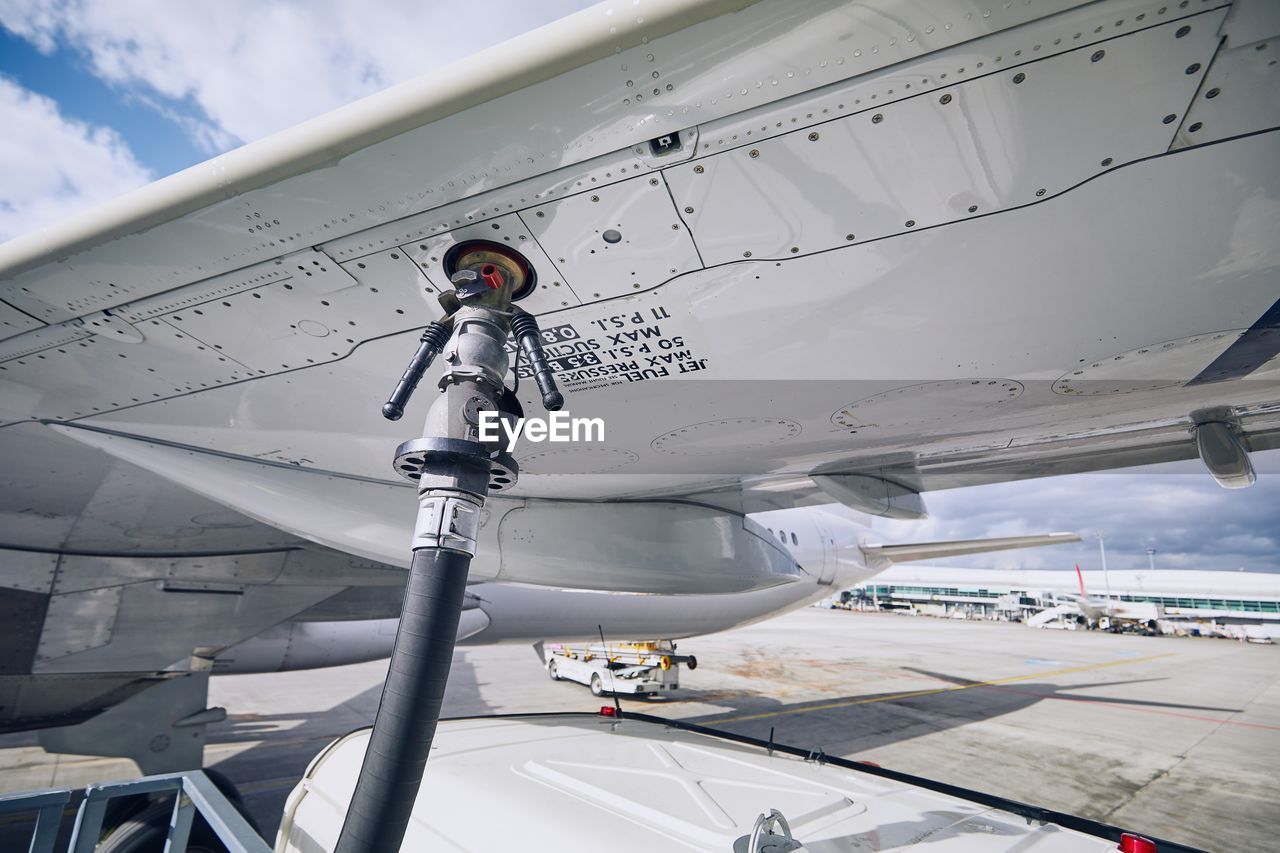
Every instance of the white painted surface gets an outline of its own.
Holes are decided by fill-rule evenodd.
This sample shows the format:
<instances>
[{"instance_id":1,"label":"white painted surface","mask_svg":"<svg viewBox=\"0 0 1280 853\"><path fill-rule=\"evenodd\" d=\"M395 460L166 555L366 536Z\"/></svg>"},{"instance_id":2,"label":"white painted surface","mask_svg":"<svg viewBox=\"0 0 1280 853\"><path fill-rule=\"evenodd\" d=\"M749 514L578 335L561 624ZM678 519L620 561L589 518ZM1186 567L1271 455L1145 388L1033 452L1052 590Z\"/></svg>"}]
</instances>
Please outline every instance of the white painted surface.
<instances>
[{"instance_id":1,"label":"white painted surface","mask_svg":"<svg viewBox=\"0 0 1280 853\"><path fill-rule=\"evenodd\" d=\"M510 850L514 836L530 839L530 846L566 851L630 850L731 850L735 840L750 833L757 816L776 808L785 815L795 837L816 849L978 851L1114 851L1114 843L876 777L637 721L548 716L544 717L444 721L433 744L432 771L426 774L404 841L403 849ZM275 848L280 853L316 853L334 848L368 740L368 729L341 738L319 756L290 796Z\"/></svg>"}]
</instances>

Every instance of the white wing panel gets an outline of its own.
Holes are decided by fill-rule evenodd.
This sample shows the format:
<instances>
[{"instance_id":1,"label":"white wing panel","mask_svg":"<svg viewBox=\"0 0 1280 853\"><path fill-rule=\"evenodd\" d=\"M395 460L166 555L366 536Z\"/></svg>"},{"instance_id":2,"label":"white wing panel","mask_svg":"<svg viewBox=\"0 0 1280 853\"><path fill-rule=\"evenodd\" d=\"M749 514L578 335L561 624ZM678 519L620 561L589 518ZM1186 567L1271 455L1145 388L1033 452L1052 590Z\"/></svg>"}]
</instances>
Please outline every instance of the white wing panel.
<instances>
[{"instance_id":1,"label":"white wing panel","mask_svg":"<svg viewBox=\"0 0 1280 853\"><path fill-rule=\"evenodd\" d=\"M1202 144L1250 132L1260 127L1280 126L1280 46L1275 38L1280 35L1280 3L1233 4L1232 11L1244 8L1270 10L1271 19L1248 21L1250 29L1232 28L1226 43L1214 59L1196 98L1181 125L1176 147Z\"/></svg>"},{"instance_id":2,"label":"white wing panel","mask_svg":"<svg viewBox=\"0 0 1280 853\"><path fill-rule=\"evenodd\" d=\"M114 308L111 312L133 322L137 322L171 313L178 310L191 308L216 299L224 299L236 294L289 278L292 268L281 261L268 261L240 269L233 272L203 280L195 284L167 291Z\"/></svg>"},{"instance_id":3,"label":"white wing panel","mask_svg":"<svg viewBox=\"0 0 1280 853\"><path fill-rule=\"evenodd\" d=\"M78 321L51 326L45 326L17 336L0 341L0 371L7 370L4 363L40 351L61 346L89 337L94 334Z\"/></svg>"},{"instance_id":4,"label":"white wing panel","mask_svg":"<svg viewBox=\"0 0 1280 853\"><path fill-rule=\"evenodd\" d=\"M167 321L220 353L231 356L257 374L270 373L338 359L350 352L360 339L417 325L423 317L438 313L432 293L424 291L413 278L389 277L376 286L363 286L324 253L310 250L281 259L290 276L231 296L170 314Z\"/></svg>"},{"instance_id":5,"label":"white wing panel","mask_svg":"<svg viewBox=\"0 0 1280 853\"><path fill-rule=\"evenodd\" d=\"M740 137L730 150L667 169L665 174L708 265L748 258L784 258L882 237L1033 202L1059 193L1115 165L1164 152L1215 50L1217 28L1225 11L1198 16L1193 25L1177 22L982 77L878 107L871 98L883 87L878 79L842 90L841 97L860 112L755 143Z\"/></svg>"},{"instance_id":6,"label":"white wing panel","mask_svg":"<svg viewBox=\"0 0 1280 853\"><path fill-rule=\"evenodd\" d=\"M703 267L689 232L675 207L663 179L657 176L639 176L611 186L599 187L521 214L544 250L552 256L564 279L588 300L619 296Z\"/></svg>"},{"instance_id":7,"label":"white wing panel","mask_svg":"<svg viewBox=\"0 0 1280 853\"><path fill-rule=\"evenodd\" d=\"M31 330L39 328L44 324L5 302L0 302L0 340Z\"/></svg>"},{"instance_id":8,"label":"white wing panel","mask_svg":"<svg viewBox=\"0 0 1280 853\"><path fill-rule=\"evenodd\" d=\"M3 584L0 588L0 596L6 589L13 589L48 594L52 589L57 572L59 558L58 554L11 550L0 546L0 557L3 567ZM10 516L3 519L6 526L30 523L30 514L23 513L27 518ZM12 639L14 634L10 633L8 637ZM37 525L43 520L36 520Z\"/></svg>"},{"instance_id":9,"label":"white wing panel","mask_svg":"<svg viewBox=\"0 0 1280 853\"><path fill-rule=\"evenodd\" d=\"M40 412L43 418L70 420L154 401L248 378L249 369L158 318L131 325L143 344L117 339L109 334L94 334L83 328L50 327L44 348L0 363L0 424L31 419L31 412Z\"/></svg>"},{"instance_id":10,"label":"white wing panel","mask_svg":"<svg viewBox=\"0 0 1280 853\"><path fill-rule=\"evenodd\" d=\"M358 259L339 264L344 271L361 285L373 288L385 288L402 296L412 293L423 294L422 298L434 301L437 290L407 252L397 249L392 249L362 256Z\"/></svg>"},{"instance_id":11,"label":"white wing panel","mask_svg":"<svg viewBox=\"0 0 1280 853\"><path fill-rule=\"evenodd\" d=\"M122 587L105 587L55 595L50 600L34 663L38 670L42 670L53 660L104 646L110 643L119 609Z\"/></svg>"}]
</instances>

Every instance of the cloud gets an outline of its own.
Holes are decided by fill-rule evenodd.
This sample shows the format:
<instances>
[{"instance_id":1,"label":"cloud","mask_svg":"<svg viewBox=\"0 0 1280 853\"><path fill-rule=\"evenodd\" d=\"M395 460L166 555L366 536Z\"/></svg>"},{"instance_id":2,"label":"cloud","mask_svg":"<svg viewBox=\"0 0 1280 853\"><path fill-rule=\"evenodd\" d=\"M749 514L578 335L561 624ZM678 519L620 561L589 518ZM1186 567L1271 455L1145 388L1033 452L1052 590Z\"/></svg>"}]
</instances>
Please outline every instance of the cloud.
<instances>
[{"instance_id":1,"label":"cloud","mask_svg":"<svg viewBox=\"0 0 1280 853\"><path fill-rule=\"evenodd\" d=\"M29 91L0 75L0 115L6 116L4 132L0 138L0 242L56 221L149 182L153 176L137 162L125 141L115 131L70 120L61 114L55 101Z\"/></svg>"},{"instance_id":2,"label":"cloud","mask_svg":"<svg viewBox=\"0 0 1280 853\"><path fill-rule=\"evenodd\" d=\"M337 0L290 1L210 0L175 5L167 0L0 0L0 24L48 54L62 44L85 55L94 74L111 84L144 97L182 124L195 142L211 153L265 136L465 56L589 5L585 0L521 3L481 0L397 1L361 4Z\"/></svg>"},{"instance_id":3,"label":"cloud","mask_svg":"<svg viewBox=\"0 0 1280 853\"><path fill-rule=\"evenodd\" d=\"M976 538L1058 531L1072 531L1086 537L1083 543L1024 551L1011 551L938 561L938 565L998 568L1069 568L1078 561L1085 570L1101 567L1096 531L1104 532L1108 568L1145 568L1148 564L1146 548L1155 548L1156 568L1238 569L1280 571L1280 478L1275 470L1280 459L1280 450L1253 454L1260 476L1254 486L1244 490L1223 491L1195 462L1010 483L929 493L924 496L931 515L925 522L875 521L876 533L888 542Z\"/></svg>"}]
</instances>

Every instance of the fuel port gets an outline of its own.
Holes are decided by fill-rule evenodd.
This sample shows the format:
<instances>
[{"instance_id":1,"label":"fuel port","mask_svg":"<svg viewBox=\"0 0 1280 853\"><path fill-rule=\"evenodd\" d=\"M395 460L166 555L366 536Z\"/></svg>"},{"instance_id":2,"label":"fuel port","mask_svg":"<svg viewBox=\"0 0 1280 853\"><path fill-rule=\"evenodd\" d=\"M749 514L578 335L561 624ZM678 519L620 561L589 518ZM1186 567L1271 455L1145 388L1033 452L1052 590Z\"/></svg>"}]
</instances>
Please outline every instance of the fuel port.
<instances>
[{"instance_id":1,"label":"fuel port","mask_svg":"<svg viewBox=\"0 0 1280 853\"><path fill-rule=\"evenodd\" d=\"M443 267L447 278L451 280L454 274L460 270L473 270L491 286L501 286L494 276L501 277L502 282L511 284L511 299L516 302L528 295L536 285L536 272L524 256L510 247L490 241L480 240L468 240L456 244L447 251L443 260Z\"/></svg>"}]
</instances>

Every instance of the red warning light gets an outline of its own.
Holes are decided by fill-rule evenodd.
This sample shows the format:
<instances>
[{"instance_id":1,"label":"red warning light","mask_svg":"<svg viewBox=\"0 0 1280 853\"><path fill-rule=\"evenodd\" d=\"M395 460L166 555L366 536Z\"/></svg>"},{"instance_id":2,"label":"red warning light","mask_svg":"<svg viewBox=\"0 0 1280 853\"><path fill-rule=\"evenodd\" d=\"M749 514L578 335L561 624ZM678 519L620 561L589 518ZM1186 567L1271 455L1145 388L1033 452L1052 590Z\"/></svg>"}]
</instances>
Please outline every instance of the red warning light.
<instances>
[{"instance_id":1,"label":"red warning light","mask_svg":"<svg viewBox=\"0 0 1280 853\"><path fill-rule=\"evenodd\" d=\"M1128 833L1122 833L1118 849L1122 853L1158 853L1156 844L1152 841L1143 837Z\"/></svg>"},{"instance_id":2,"label":"red warning light","mask_svg":"<svg viewBox=\"0 0 1280 853\"><path fill-rule=\"evenodd\" d=\"M613 717L617 716L617 709L613 706L601 706L599 712L601 716L609 717Z\"/></svg>"}]
</instances>

